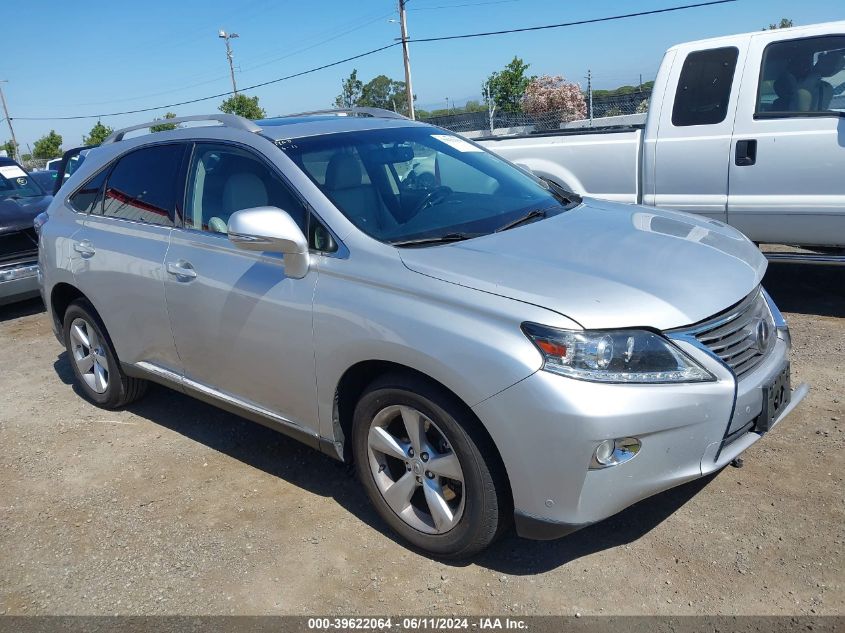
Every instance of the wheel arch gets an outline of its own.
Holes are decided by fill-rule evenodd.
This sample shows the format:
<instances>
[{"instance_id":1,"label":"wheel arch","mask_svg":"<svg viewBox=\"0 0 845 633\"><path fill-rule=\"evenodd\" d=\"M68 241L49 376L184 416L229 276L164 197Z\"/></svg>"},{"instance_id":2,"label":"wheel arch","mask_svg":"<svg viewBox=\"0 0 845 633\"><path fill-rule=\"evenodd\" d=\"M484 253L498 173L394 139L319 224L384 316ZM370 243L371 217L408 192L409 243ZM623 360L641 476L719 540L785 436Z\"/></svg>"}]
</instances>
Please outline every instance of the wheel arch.
<instances>
[{"instance_id":1,"label":"wheel arch","mask_svg":"<svg viewBox=\"0 0 845 633\"><path fill-rule=\"evenodd\" d=\"M570 170L562 165L549 160L532 158L513 159L518 165L530 171L536 176L553 182L559 186L569 191L579 194L587 194L583 185L579 178Z\"/></svg>"},{"instance_id":2,"label":"wheel arch","mask_svg":"<svg viewBox=\"0 0 845 633\"><path fill-rule=\"evenodd\" d=\"M351 439L353 416L356 404L368 386L377 379L389 374L396 374L418 378L441 390L458 406L465 415L467 420L480 432L487 446L479 447L490 452L496 468L500 469L507 486L506 496L512 501L509 476L502 456L494 440L485 426L468 404L446 385L425 373L403 364L391 361L371 359L355 363L344 372L335 388L333 418L335 434L335 456L348 463L352 462Z\"/></svg>"},{"instance_id":3,"label":"wheel arch","mask_svg":"<svg viewBox=\"0 0 845 633\"><path fill-rule=\"evenodd\" d=\"M90 303L90 299L80 290L75 286L66 282L59 282L52 287L50 294L50 313L56 333L62 338L64 329L63 318L70 304L79 299L84 299Z\"/></svg>"}]
</instances>

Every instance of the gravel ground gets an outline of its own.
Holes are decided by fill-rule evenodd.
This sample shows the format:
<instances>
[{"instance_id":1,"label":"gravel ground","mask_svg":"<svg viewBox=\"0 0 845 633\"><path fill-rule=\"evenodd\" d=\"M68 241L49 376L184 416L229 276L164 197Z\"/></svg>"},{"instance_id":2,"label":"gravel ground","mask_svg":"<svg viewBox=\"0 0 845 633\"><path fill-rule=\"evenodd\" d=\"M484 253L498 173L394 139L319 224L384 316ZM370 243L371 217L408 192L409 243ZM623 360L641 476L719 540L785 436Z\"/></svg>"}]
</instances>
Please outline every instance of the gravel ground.
<instances>
[{"instance_id":1,"label":"gravel ground","mask_svg":"<svg viewBox=\"0 0 845 633\"><path fill-rule=\"evenodd\" d=\"M72 391L68 358L50 333L48 319L38 301L0 308L0 447L0 614L440 614L845 614L843 541L845 537L843 477L845 462L845 269L772 264L765 283L789 319L794 338L793 382L809 381L813 391L794 414L745 454L745 465L653 497L600 524L555 542L532 542L509 535L471 563L447 564L412 553L385 530L345 467L282 436L164 388L153 388L147 398L124 411L108 412L89 405Z\"/></svg>"}]
</instances>

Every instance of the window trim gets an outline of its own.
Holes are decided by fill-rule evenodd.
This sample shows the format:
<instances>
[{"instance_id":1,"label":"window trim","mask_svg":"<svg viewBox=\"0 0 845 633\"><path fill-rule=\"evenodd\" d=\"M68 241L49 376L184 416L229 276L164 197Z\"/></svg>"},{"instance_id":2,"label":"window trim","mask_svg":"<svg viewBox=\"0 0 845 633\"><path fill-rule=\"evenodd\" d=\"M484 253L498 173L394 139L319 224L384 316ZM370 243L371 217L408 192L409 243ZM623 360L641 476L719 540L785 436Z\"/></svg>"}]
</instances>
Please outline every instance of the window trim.
<instances>
[{"instance_id":1,"label":"window trim","mask_svg":"<svg viewBox=\"0 0 845 633\"><path fill-rule=\"evenodd\" d=\"M845 33L830 33L828 34L777 40L768 43L763 49L760 59L758 74L757 88L755 92L754 111L752 118L756 120L761 120L791 118L824 118L828 117L845 118L845 111L830 110L822 111L795 112L791 111L777 112L765 112L759 110L761 92L763 80L764 65L769 49L773 46L786 43L838 37L845 39Z\"/></svg>"},{"instance_id":2,"label":"window trim","mask_svg":"<svg viewBox=\"0 0 845 633\"><path fill-rule=\"evenodd\" d=\"M675 87L675 93L670 114L670 123L673 128L684 128L719 125L722 124L727 120L729 107L736 86L736 72L739 61L740 51L738 46L732 45L727 46L720 46L712 48L694 50L687 53L681 65ZM736 55L731 73L730 84L725 109L722 118L718 121L703 123L696 123L681 125L675 123L675 112L677 105L681 82L687 62L694 55L714 52L715 51L734 51Z\"/></svg>"},{"instance_id":3,"label":"window trim","mask_svg":"<svg viewBox=\"0 0 845 633\"><path fill-rule=\"evenodd\" d=\"M201 144L230 146L242 150L266 166L270 172L278 177L304 209L306 217L306 225L303 233L309 242L310 226L311 218L315 217L326 229L331 235L337 247L334 251L326 251L314 249L309 245L309 252L313 254L320 254L328 256L343 257L348 256L348 250L332 229L305 197L290 181L279 168L260 151L249 145L240 142L222 139L193 139L186 142L190 145L190 151L186 153L183 172L182 198L179 206L183 212L187 207L188 181L191 176L190 169L193 161L197 146ZM176 228L185 231L212 236L229 241L226 235L185 226L184 217L180 212ZM272 140L267 139L272 143L274 148L279 149Z\"/></svg>"}]
</instances>

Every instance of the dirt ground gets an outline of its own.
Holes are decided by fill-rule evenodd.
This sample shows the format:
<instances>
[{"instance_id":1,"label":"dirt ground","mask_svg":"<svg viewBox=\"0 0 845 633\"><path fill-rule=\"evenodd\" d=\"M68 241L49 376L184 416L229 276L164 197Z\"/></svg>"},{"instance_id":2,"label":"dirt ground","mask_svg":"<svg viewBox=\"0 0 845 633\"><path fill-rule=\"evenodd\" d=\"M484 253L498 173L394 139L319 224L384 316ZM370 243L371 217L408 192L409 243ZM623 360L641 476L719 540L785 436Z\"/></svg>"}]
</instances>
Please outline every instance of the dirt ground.
<instances>
[{"instance_id":1,"label":"dirt ground","mask_svg":"<svg viewBox=\"0 0 845 633\"><path fill-rule=\"evenodd\" d=\"M602 523L555 542L532 542L509 535L471 563L445 564L410 551L389 534L344 466L262 427L163 388L153 388L147 398L124 411L108 412L89 405L72 390L68 358L51 334L47 317L37 300L0 309L0 613L11 614L470 614L845 614L845 487L845 268L773 264L764 283L788 317L794 337L793 383L810 382L812 392L794 414L745 454L745 465L653 497Z\"/></svg>"}]
</instances>

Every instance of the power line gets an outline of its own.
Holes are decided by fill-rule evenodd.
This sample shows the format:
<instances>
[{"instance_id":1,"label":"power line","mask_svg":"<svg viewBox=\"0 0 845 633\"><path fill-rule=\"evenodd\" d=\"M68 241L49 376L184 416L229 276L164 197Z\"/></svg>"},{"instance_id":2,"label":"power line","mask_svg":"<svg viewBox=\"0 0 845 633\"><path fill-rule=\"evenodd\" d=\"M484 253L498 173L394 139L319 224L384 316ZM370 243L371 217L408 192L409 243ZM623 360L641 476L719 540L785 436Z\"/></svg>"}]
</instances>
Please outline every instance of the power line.
<instances>
[{"instance_id":1,"label":"power line","mask_svg":"<svg viewBox=\"0 0 845 633\"><path fill-rule=\"evenodd\" d=\"M332 36L301 48L292 50L278 57L243 68L238 67L239 73L246 73L307 51L366 27L373 23L392 15L396 12L392 11L388 13L384 13L357 26L338 32L337 28L323 32L336 33ZM102 101L59 105L58 107L96 106L100 105L131 102L183 91L217 82L228 77L224 75L216 75L214 78L187 85L180 85L180 87L132 97ZM267 59L266 55L258 59Z\"/></svg>"},{"instance_id":2,"label":"power line","mask_svg":"<svg viewBox=\"0 0 845 633\"><path fill-rule=\"evenodd\" d=\"M233 91L229 91L195 99L153 107L110 113L57 117L14 117L14 120L44 121L59 120L73 120L108 117L148 112L186 105L232 95ZM238 92L244 92L309 74L374 54L402 44L400 42L394 42L384 46L336 61L293 74L241 88Z\"/></svg>"},{"instance_id":3,"label":"power line","mask_svg":"<svg viewBox=\"0 0 845 633\"><path fill-rule=\"evenodd\" d=\"M534 31L589 24L671 12L688 9L735 2L737 0L711 0L711 1L639 12L607 17L582 20L556 24L478 33L422 38L413 38L408 41L418 43L473 38L513 33Z\"/></svg>"},{"instance_id":4,"label":"power line","mask_svg":"<svg viewBox=\"0 0 845 633\"><path fill-rule=\"evenodd\" d=\"M731 3L737 0L710 0L705 2L612 16L555 24L487 32L424 38L406 38L405 42L430 42L481 37L560 28L594 23L598 23L643 16L659 14L695 8ZM228 91L199 98L147 108L142 108L118 112L56 117L14 117L13 120L45 121L90 119L142 113L188 105L231 95L232 91ZM303 71L242 88L239 92L244 92L306 75L380 52L402 44L401 40L352 56Z\"/></svg>"},{"instance_id":5,"label":"power line","mask_svg":"<svg viewBox=\"0 0 845 633\"><path fill-rule=\"evenodd\" d=\"M433 10L448 9L489 5L511 3L518 1L516 0L486 0L486 1L448 5L430 6L416 7L407 10L412 11L418 11Z\"/></svg>"}]
</instances>

